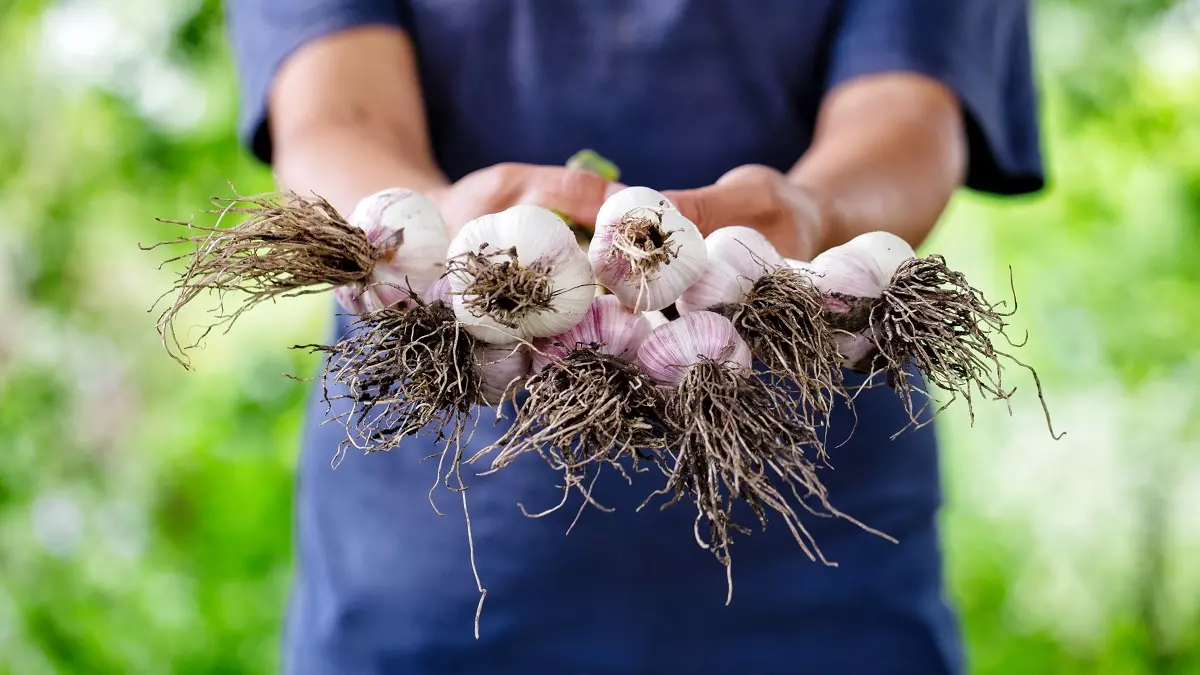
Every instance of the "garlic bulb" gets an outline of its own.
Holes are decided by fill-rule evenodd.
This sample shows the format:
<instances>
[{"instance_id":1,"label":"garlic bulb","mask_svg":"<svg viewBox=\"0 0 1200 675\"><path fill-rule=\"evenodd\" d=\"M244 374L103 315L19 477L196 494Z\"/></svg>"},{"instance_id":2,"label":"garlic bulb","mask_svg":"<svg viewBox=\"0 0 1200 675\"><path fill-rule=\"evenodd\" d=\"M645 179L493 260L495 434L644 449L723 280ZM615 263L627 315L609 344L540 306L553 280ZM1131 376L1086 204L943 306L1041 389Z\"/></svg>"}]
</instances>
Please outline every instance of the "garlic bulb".
<instances>
[{"instance_id":1,"label":"garlic bulb","mask_svg":"<svg viewBox=\"0 0 1200 675\"><path fill-rule=\"evenodd\" d=\"M677 310L683 314L724 304L733 304L741 301L759 278L769 271L784 265L783 259L769 241L760 233L752 228L741 226L730 226L717 229L706 237L705 242L708 263L701 277L683 293L676 303Z\"/></svg>"},{"instance_id":2,"label":"garlic bulb","mask_svg":"<svg viewBox=\"0 0 1200 675\"><path fill-rule=\"evenodd\" d=\"M594 299L582 320L575 326L559 335L539 341L536 345L537 349L532 356L532 369L534 373L539 372L554 359L565 357L568 353L581 348L593 348L598 352L629 361L634 360L641 344L650 331L650 324L644 315L632 312L621 304L615 296L605 295Z\"/></svg>"},{"instance_id":3,"label":"garlic bulb","mask_svg":"<svg viewBox=\"0 0 1200 675\"><path fill-rule=\"evenodd\" d=\"M473 350L476 361L481 369L482 377L480 392L484 403L491 405L497 405L510 398L518 391L529 374L531 362L530 355L524 345L506 345L502 346L480 343Z\"/></svg>"},{"instance_id":4,"label":"garlic bulb","mask_svg":"<svg viewBox=\"0 0 1200 675\"><path fill-rule=\"evenodd\" d=\"M419 295L443 273L449 239L444 222L435 204L422 194L402 188L387 188L361 199L348 218L349 223L365 231L368 241L376 247L379 253L370 282L360 297L365 309L375 309L408 300L410 288Z\"/></svg>"},{"instance_id":5,"label":"garlic bulb","mask_svg":"<svg viewBox=\"0 0 1200 675\"><path fill-rule=\"evenodd\" d=\"M671 304L701 276L706 263L706 252L701 234L694 224L680 213L662 194L649 188L636 186L626 188L609 197L600 208L588 256L598 281L611 291L625 306L637 311L659 310Z\"/></svg>"},{"instance_id":6,"label":"garlic bulb","mask_svg":"<svg viewBox=\"0 0 1200 675\"><path fill-rule=\"evenodd\" d=\"M915 253L906 241L888 232L878 231L860 235L846 243L830 249L816 256L809 266L815 285L826 293L837 293L854 297L871 298L880 297L901 264L905 261L915 257Z\"/></svg>"},{"instance_id":7,"label":"garlic bulb","mask_svg":"<svg viewBox=\"0 0 1200 675\"><path fill-rule=\"evenodd\" d=\"M556 335L572 327L582 319L594 296L593 282L586 254L579 248L574 235L563 220L547 209L530 205L516 205L500 213L482 216L465 224L450 245L448 255L449 283L453 294L452 305L458 319L475 338L494 344L505 344L517 341Z\"/></svg>"},{"instance_id":8,"label":"garlic bulb","mask_svg":"<svg viewBox=\"0 0 1200 675\"><path fill-rule=\"evenodd\" d=\"M716 313L704 311L695 311L655 328L643 342L638 353L638 362L644 372L661 385L678 386L686 377L689 367L702 359L710 359L735 369L749 371L752 364L750 349L729 320Z\"/></svg>"}]
</instances>

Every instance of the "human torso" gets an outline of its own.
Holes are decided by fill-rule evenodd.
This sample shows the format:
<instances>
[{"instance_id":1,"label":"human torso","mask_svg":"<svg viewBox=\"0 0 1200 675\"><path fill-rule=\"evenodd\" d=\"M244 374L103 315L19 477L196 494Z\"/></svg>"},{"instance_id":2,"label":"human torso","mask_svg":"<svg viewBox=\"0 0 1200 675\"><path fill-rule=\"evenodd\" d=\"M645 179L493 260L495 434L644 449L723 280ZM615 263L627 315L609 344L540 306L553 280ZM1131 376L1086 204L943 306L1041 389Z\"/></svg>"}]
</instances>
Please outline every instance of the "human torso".
<instances>
[{"instance_id":1,"label":"human torso","mask_svg":"<svg viewBox=\"0 0 1200 675\"><path fill-rule=\"evenodd\" d=\"M505 160L557 165L585 145L614 160L623 171L626 182L668 189L708 184L728 169L747 162L789 167L807 147L823 82L825 36L837 17L833 0L574 0L412 0L411 13L436 155L453 177Z\"/></svg>"},{"instance_id":2,"label":"human torso","mask_svg":"<svg viewBox=\"0 0 1200 675\"><path fill-rule=\"evenodd\" d=\"M440 517L428 501L438 462L418 460L439 448L434 437L415 438L387 455L349 455L336 471L328 466L341 434L326 418L325 405L314 399L300 480L298 514L300 569L289 631L294 672L514 673L783 672L840 673L873 649L884 655L909 654L908 663L845 671L867 673L939 672L953 647L951 617L943 602L934 515L940 499L934 438L930 429L890 439L907 421L890 389L879 387L860 395L856 419L844 409L832 419L831 454L835 468L824 477L835 506L902 540L894 546L843 521L808 519L814 534L837 569L809 562L780 522L737 540L733 548L733 602L727 608L725 571L693 536L694 511L684 502L660 512L661 501L636 512L645 495L661 486L661 476L641 474L630 485L614 472L602 475L594 494L612 513L589 509L565 535L581 504L577 496L552 516L533 520L522 515L518 502L535 511L558 503L560 478L534 455L488 478L464 471L478 568L487 591L478 642L471 635L477 600L459 495L440 486L434 494ZM759 163L784 168L795 162L808 145L823 84L824 43L839 4L829 0L412 0L410 7L435 153L451 178L501 161L560 164L579 148L593 148L618 163L625 182L664 189L704 185L738 164ZM467 456L499 436L485 410Z\"/></svg>"}]
</instances>

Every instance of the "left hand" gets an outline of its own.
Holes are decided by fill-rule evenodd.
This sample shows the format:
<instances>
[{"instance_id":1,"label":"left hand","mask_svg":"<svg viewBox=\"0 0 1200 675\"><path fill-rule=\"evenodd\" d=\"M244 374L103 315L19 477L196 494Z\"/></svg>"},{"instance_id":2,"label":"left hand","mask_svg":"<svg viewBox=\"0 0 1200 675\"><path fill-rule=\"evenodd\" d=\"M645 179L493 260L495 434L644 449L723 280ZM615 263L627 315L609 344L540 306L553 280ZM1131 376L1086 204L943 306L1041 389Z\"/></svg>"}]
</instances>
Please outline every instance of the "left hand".
<instances>
[{"instance_id":1,"label":"left hand","mask_svg":"<svg viewBox=\"0 0 1200 675\"><path fill-rule=\"evenodd\" d=\"M664 195L706 235L721 227L735 225L752 227L762 233L783 256L807 262L817 253L825 234L821 208L816 197L807 190L789 182L784 174L775 169L760 165L745 165L727 172L714 185L690 190L665 191Z\"/></svg>"}]
</instances>

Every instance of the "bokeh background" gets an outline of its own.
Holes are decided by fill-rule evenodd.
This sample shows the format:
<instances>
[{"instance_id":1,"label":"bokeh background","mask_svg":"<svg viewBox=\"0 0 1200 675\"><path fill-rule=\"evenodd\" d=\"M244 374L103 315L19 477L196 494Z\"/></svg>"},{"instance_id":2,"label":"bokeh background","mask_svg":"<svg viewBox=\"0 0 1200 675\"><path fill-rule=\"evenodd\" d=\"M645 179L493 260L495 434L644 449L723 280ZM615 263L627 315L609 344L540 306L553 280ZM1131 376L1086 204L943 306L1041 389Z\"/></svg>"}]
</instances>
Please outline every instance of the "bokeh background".
<instances>
[{"instance_id":1,"label":"bokeh background","mask_svg":"<svg viewBox=\"0 0 1200 675\"><path fill-rule=\"evenodd\" d=\"M187 373L162 353L148 309L172 276L137 246L176 234L154 217L185 217L232 181L243 194L273 189L270 172L247 157L234 140L234 78L216 0L0 0L0 673L264 673L273 672L290 563L290 499L304 386L281 375L313 373L316 358L284 347L325 337L328 298L293 299L249 313L228 335L213 337ZM948 499L944 520L952 594L963 615L973 674L1200 674L1200 3L1195 0L1041 0L1034 19L1052 188L1043 196L1012 201L962 194L924 251L940 252L990 294L1006 295L1010 265L1022 304L1015 322L1032 336L1022 356L1039 368L1063 441L1049 440L1030 380L1022 375L1011 413L999 404L979 406L973 427L964 408L954 406L942 419Z\"/></svg>"}]
</instances>

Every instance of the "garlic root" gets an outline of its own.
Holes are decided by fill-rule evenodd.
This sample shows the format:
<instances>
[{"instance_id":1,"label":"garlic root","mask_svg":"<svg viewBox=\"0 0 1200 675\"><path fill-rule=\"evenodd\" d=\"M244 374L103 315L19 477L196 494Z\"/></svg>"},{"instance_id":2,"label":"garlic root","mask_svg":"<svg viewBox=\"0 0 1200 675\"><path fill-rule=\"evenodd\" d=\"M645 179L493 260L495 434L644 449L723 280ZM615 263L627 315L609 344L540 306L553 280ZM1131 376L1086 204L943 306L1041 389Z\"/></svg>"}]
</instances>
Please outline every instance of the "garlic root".
<instances>
[{"instance_id":1,"label":"garlic root","mask_svg":"<svg viewBox=\"0 0 1200 675\"><path fill-rule=\"evenodd\" d=\"M466 431L473 405L484 400L485 385L483 370L476 356L478 343L455 320L453 311L442 301L427 302L413 295L411 303L393 305L369 312L352 324L344 337L331 346L310 346L313 350L327 354L326 381L345 385L348 392L340 397L351 399L352 409L340 417L346 422L348 436L338 451L335 464L351 446L373 452L393 450L404 439L437 422L438 436L455 443ZM332 402L326 389L326 400Z\"/></svg>"},{"instance_id":2,"label":"garlic root","mask_svg":"<svg viewBox=\"0 0 1200 675\"><path fill-rule=\"evenodd\" d=\"M589 348L580 348L549 362L525 383L529 397L517 410L514 422L504 435L477 457L499 449L488 473L506 468L523 455L537 451L553 470L562 472L564 494L574 488L583 494L585 501L603 509L591 497L587 479L607 464L630 480L623 463L628 460L634 473L642 471L639 461L659 461L659 452L667 443L667 428L662 418L663 394L653 381L629 361ZM562 503L543 513L550 513L565 504L566 493Z\"/></svg>"},{"instance_id":3,"label":"garlic root","mask_svg":"<svg viewBox=\"0 0 1200 675\"><path fill-rule=\"evenodd\" d=\"M1012 362L1032 372L1050 434L1057 440L1062 435L1055 433L1039 379L1031 367L995 347L992 337L999 335L1011 344L1006 333L1007 319L1016 309L1015 290L1012 310L1000 311L1006 303L990 303L981 292L970 285L963 274L950 269L942 256L936 254L921 258L911 258L900 264L882 295L873 305L864 329L869 330L879 351L872 368L886 372L890 385L898 392L913 429L922 426L960 397L965 399L972 423L974 419L973 393L1006 402L1015 391L1003 383L1002 359ZM909 365L914 365L935 385L951 396L925 422L917 419L923 409L914 409L913 395L916 390L910 379Z\"/></svg>"},{"instance_id":4,"label":"garlic root","mask_svg":"<svg viewBox=\"0 0 1200 675\"><path fill-rule=\"evenodd\" d=\"M805 273L786 267L777 267L760 276L753 284L740 302L716 307L716 311L727 317L750 347L751 351L781 383L795 388L796 410L811 427L825 423L838 394L844 393L840 354L834 330L822 318L824 297ZM819 456L824 460L825 452L823 443L818 443Z\"/></svg>"},{"instance_id":5,"label":"garlic root","mask_svg":"<svg viewBox=\"0 0 1200 675\"><path fill-rule=\"evenodd\" d=\"M696 507L695 532L698 545L713 552L720 564L731 566L730 547L732 533L750 534L750 528L733 521L732 513L736 500L741 500L753 510L763 528L767 526L768 510L777 512L809 560L837 566L825 558L815 540L802 523L792 503L815 515L836 516L853 522L865 530L894 542L889 536L867 527L833 507L818 477L816 463L804 451L816 440L814 430L803 422L784 393L758 378L749 377L715 360L704 358L691 367L680 386L668 395L665 412L672 429L672 439L666 450L672 463L666 486L651 496L668 495L664 509L689 497ZM709 523L707 537L701 534L702 521ZM821 510L805 500L816 498Z\"/></svg>"},{"instance_id":6,"label":"garlic root","mask_svg":"<svg viewBox=\"0 0 1200 675\"><path fill-rule=\"evenodd\" d=\"M166 260L163 265L184 259L186 267L161 299L175 293L174 301L158 317L157 326L166 352L187 368L186 350L194 347L217 326L230 327L242 313L263 302L283 296L321 292L332 286L363 284L370 278L376 261L384 253L369 241L365 232L345 221L325 199L304 198L292 193L212 198L217 208L204 211L219 216L215 226L201 226L189 221L157 219L161 222L179 225L205 234L184 236L144 247L145 251L169 244L191 243L195 250ZM215 323L206 326L196 339L185 344L177 335L175 322L184 307L205 291L216 291L222 302ZM234 310L224 313L224 295L232 290L247 295ZM233 227L220 227L221 220L232 213L250 217Z\"/></svg>"}]
</instances>

